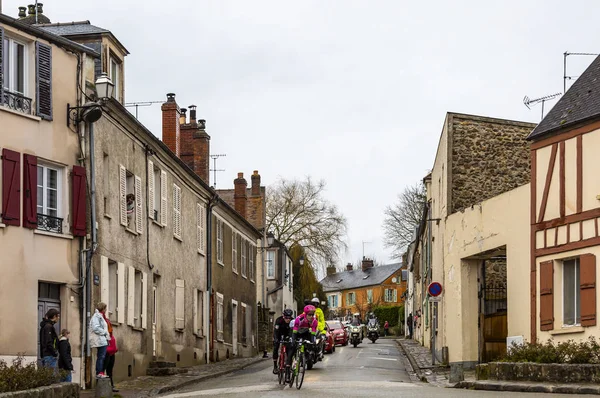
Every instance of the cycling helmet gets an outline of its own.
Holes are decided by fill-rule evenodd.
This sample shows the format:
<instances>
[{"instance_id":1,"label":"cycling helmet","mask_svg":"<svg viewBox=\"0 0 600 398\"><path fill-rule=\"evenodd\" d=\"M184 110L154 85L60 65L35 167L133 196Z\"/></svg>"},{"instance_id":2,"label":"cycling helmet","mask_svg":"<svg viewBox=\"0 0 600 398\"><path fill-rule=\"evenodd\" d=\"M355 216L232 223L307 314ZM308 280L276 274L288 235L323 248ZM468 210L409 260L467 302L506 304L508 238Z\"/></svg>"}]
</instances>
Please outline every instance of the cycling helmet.
<instances>
[{"instance_id":1,"label":"cycling helmet","mask_svg":"<svg viewBox=\"0 0 600 398\"><path fill-rule=\"evenodd\" d=\"M283 310L283 316L285 317L289 317L290 319L293 315L293 313L292 309L288 308Z\"/></svg>"},{"instance_id":2,"label":"cycling helmet","mask_svg":"<svg viewBox=\"0 0 600 398\"><path fill-rule=\"evenodd\" d=\"M314 315L314 313L316 309L313 305L306 305L304 308L304 313L307 314L308 314L312 312Z\"/></svg>"},{"instance_id":3,"label":"cycling helmet","mask_svg":"<svg viewBox=\"0 0 600 398\"><path fill-rule=\"evenodd\" d=\"M320 303L320 302L319 298L316 297L312 299L311 302L314 306L315 304L315 307L319 305Z\"/></svg>"}]
</instances>

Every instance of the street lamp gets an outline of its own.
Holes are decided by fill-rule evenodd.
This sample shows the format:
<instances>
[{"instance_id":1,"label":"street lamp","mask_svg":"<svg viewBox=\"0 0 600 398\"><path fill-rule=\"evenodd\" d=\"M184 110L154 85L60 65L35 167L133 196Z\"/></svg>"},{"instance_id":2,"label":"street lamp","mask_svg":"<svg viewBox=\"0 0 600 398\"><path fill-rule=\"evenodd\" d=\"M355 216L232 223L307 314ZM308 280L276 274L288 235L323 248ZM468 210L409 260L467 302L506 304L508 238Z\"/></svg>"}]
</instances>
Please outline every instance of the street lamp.
<instances>
[{"instance_id":1,"label":"street lamp","mask_svg":"<svg viewBox=\"0 0 600 398\"><path fill-rule=\"evenodd\" d=\"M304 264L304 257L302 254L300 258L299 257L299 262L300 266L303 266Z\"/></svg>"},{"instance_id":2,"label":"street lamp","mask_svg":"<svg viewBox=\"0 0 600 398\"><path fill-rule=\"evenodd\" d=\"M267 235L267 243L270 248L273 245L274 241L275 238L273 233L271 232L270 231Z\"/></svg>"},{"instance_id":3,"label":"street lamp","mask_svg":"<svg viewBox=\"0 0 600 398\"><path fill-rule=\"evenodd\" d=\"M81 122L85 122L91 125L97 121L102 117L102 102L112 97L114 89L114 84L110 79L106 73L102 73L102 75L96 80L95 84L98 101L89 101L84 104L85 105L72 107L67 103L67 126L70 126L71 121L75 124Z\"/></svg>"}]
</instances>

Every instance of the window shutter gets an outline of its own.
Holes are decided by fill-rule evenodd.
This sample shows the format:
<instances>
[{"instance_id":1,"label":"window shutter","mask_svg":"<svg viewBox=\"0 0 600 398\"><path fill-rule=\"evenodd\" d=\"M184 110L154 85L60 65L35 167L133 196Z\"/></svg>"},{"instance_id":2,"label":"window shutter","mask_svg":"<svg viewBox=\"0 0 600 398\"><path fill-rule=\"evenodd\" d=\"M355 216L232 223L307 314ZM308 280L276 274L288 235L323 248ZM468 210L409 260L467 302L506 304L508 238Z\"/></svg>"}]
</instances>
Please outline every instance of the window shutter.
<instances>
[{"instance_id":1,"label":"window shutter","mask_svg":"<svg viewBox=\"0 0 600 398\"><path fill-rule=\"evenodd\" d=\"M198 303L198 299L199 291L195 289L195 293L193 296L193 332L199 334L199 322Z\"/></svg>"},{"instance_id":2,"label":"window shutter","mask_svg":"<svg viewBox=\"0 0 600 398\"><path fill-rule=\"evenodd\" d=\"M13 151L4 148L2 152L2 222L7 225L20 226L20 153Z\"/></svg>"},{"instance_id":3,"label":"window shutter","mask_svg":"<svg viewBox=\"0 0 600 398\"><path fill-rule=\"evenodd\" d=\"M0 26L0 105L1 107L3 103L3 99L4 75L3 77L4 69L3 65L4 59L4 49L3 47L4 43L3 38L4 34L4 30L2 26Z\"/></svg>"},{"instance_id":4,"label":"window shutter","mask_svg":"<svg viewBox=\"0 0 600 398\"><path fill-rule=\"evenodd\" d=\"M554 323L554 314L553 281L554 272L553 265L553 261L547 261L540 264L540 329L543 331L548 331L553 329Z\"/></svg>"},{"instance_id":5,"label":"window shutter","mask_svg":"<svg viewBox=\"0 0 600 398\"><path fill-rule=\"evenodd\" d=\"M181 188L174 184L173 187L173 227L174 235L181 240Z\"/></svg>"},{"instance_id":6,"label":"window shutter","mask_svg":"<svg viewBox=\"0 0 600 398\"><path fill-rule=\"evenodd\" d=\"M142 307L141 312L142 310L141 317L141 328L146 330L147 326L147 303L148 299L147 294L147 281L148 275L146 272L142 272Z\"/></svg>"},{"instance_id":7,"label":"window shutter","mask_svg":"<svg viewBox=\"0 0 600 398\"><path fill-rule=\"evenodd\" d=\"M110 289L109 282L110 284L109 269L109 260L106 256L101 256L101 268L100 272L101 282L101 298L100 296L101 301L109 306L110 296Z\"/></svg>"},{"instance_id":8,"label":"window shutter","mask_svg":"<svg viewBox=\"0 0 600 398\"><path fill-rule=\"evenodd\" d=\"M197 225L197 249L199 253L204 253L203 248L203 236L202 223L203 213L202 211L203 209L200 203L197 203L196 219Z\"/></svg>"},{"instance_id":9,"label":"window shutter","mask_svg":"<svg viewBox=\"0 0 600 398\"><path fill-rule=\"evenodd\" d=\"M122 263L118 263L118 274L117 279L118 283L117 290L117 298L118 304L117 311L117 323L121 324L125 323L125 272L125 265Z\"/></svg>"},{"instance_id":10,"label":"window shutter","mask_svg":"<svg viewBox=\"0 0 600 398\"><path fill-rule=\"evenodd\" d=\"M161 218L160 222L163 226L167 226L167 175L165 171L161 171L161 195L160 212Z\"/></svg>"},{"instance_id":11,"label":"window shutter","mask_svg":"<svg viewBox=\"0 0 600 398\"><path fill-rule=\"evenodd\" d=\"M74 236L86 236L86 172L85 168L78 166L73 166L72 175L72 232Z\"/></svg>"},{"instance_id":12,"label":"window shutter","mask_svg":"<svg viewBox=\"0 0 600 398\"><path fill-rule=\"evenodd\" d=\"M45 44L36 41L36 95L37 99L36 104L36 114L43 119L48 120L52 120L53 116L52 105L52 48Z\"/></svg>"},{"instance_id":13,"label":"window shutter","mask_svg":"<svg viewBox=\"0 0 600 398\"><path fill-rule=\"evenodd\" d=\"M176 329L180 330L184 329L185 324L185 320L184 315L185 317L184 306L184 292L185 284L184 280L176 279L176 283L175 302L176 306L175 311L175 317Z\"/></svg>"},{"instance_id":14,"label":"window shutter","mask_svg":"<svg viewBox=\"0 0 600 398\"><path fill-rule=\"evenodd\" d=\"M136 232L141 235L143 231L143 220L142 218L143 214L142 205L143 199L142 194L141 179L139 176L135 176L134 180L135 198L135 202L136 208L135 206L136 216Z\"/></svg>"},{"instance_id":15,"label":"window shutter","mask_svg":"<svg viewBox=\"0 0 600 398\"><path fill-rule=\"evenodd\" d=\"M148 197L149 217L154 220L155 206L155 194L154 196L155 189L154 166L152 161L148 159Z\"/></svg>"},{"instance_id":16,"label":"window shutter","mask_svg":"<svg viewBox=\"0 0 600 398\"><path fill-rule=\"evenodd\" d=\"M127 293L128 297L127 320L127 324L131 326L135 326L135 319L134 321L135 314L135 295L134 297L135 290L135 271L134 267L130 266L128 268L128 289Z\"/></svg>"},{"instance_id":17,"label":"window shutter","mask_svg":"<svg viewBox=\"0 0 600 398\"><path fill-rule=\"evenodd\" d=\"M397 291L395 288L393 291L393 302L397 302Z\"/></svg>"},{"instance_id":18,"label":"window shutter","mask_svg":"<svg viewBox=\"0 0 600 398\"><path fill-rule=\"evenodd\" d=\"M596 325L596 256L593 254L584 254L580 256L580 294L581 316L581 325L585 327L594 326Z\"/></svg>"},{"instance_id":19,"label":"window shutter","mask_svg":"<svg viewBox=\"0 0 600 398\"><path fill-rule=\"evenodd\" d=\"M37 157L29 154L24 154L24 173L23 184L24 188L23 201L23 209L24 213L23 218L23 227L33 229L37 229Z\"/></svg>"},{"instance_id":20,"label":"window shutter","mask_svg":"<svg viewBox=\"0 0 600 398\"><path fill-rule=\"evenodd\" d=\"M122 226L127 226L127 214L126 191L126 170L123 165L119 165L119 174L120 180L119 184L120 200L120 222Z\"/></svg>"}]
</instances>

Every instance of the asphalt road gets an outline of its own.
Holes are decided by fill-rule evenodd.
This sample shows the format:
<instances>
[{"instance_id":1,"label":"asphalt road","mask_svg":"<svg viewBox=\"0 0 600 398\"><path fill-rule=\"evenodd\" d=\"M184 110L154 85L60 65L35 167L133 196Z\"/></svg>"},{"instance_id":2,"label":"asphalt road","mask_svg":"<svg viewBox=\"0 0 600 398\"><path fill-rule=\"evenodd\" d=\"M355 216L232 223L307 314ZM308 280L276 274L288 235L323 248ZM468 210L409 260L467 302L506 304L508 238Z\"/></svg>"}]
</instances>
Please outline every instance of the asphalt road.
<instances>
[{"instance_id":1,"label":"asphalt road","mask_svg":"<svg viewBox=\"0 0 600 398\"><path fill-rule=\"evenodd\" d=\"M378 340L375 344L365 341L356 348L351 346L343 347L338 346L335 353L326 355L323 361L316 364L312 370L307 372L301 389L278 385L277 376L272 374L272 363L270 359L225 376L194 385L180 391L161 396L165 398L218 397L234 398L298 396L307 397L409 397L433 397L448 398L477 397L490 398L512 396L523 396L523 393L501 393L448 389L432 387L421 383L412 383L410 378L404 367L405 361L394 340ZM524 394L528 398L535 398L545 396L545 394ZM552 394L552 398L566 397L573 398L573 395L564 395Z\"/></svg>"}]
</instances>

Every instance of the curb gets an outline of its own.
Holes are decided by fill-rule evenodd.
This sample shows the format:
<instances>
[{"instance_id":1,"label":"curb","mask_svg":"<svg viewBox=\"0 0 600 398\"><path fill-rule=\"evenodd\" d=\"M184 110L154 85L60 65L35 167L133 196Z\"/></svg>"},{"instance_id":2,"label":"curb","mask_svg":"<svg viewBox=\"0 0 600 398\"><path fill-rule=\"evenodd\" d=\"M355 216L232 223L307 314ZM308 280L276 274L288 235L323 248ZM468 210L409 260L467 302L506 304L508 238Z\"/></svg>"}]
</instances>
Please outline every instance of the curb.
<instances>
[{"instance_id":1,"label":"curb","mask_svg":"<svg viewBox=\"0 0 600 398\"><path fill-rule=\"evenodd\" d=\"M154 389L149 394L149 396L155 396L176 390L187 386L205 381L211 379L220 377L234 372L263 361L265 358L256 358L255 360L239 366L207 375L201 376L186 380L166 386Z\"/></svg>"},{"instance_id":2,"label":"curb","mask_svg":"<svg viewBox=\"0 0 600 398\"><path fill-rule=\"evenodd\" d=\"M600 395L600 386L596 385L555 385L532 383L514 383L487 381L463 381L456 384L454 388L464 389L492 391L513 392L526 392L572 394L589 394Z\"/></svg>"},{"instance_id":3,"label":"curb","mask_svg":"<svg viewBox=\"0 0 600 398\"><path fill-rule=\"evenodd\" d=\"M396 342L402 351L408 359L411 367L414 373L416 374L420 381L424 382L428 382L428 381L421 371L420 367L419 367L414 358L404 347L400 341L400 339L395 339Z\"/></svg>"}]
</instances>

